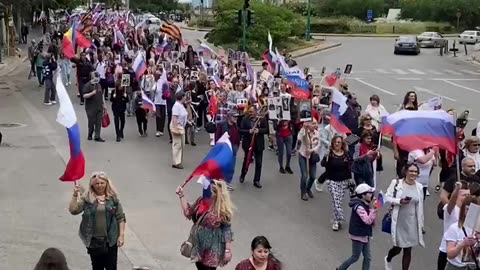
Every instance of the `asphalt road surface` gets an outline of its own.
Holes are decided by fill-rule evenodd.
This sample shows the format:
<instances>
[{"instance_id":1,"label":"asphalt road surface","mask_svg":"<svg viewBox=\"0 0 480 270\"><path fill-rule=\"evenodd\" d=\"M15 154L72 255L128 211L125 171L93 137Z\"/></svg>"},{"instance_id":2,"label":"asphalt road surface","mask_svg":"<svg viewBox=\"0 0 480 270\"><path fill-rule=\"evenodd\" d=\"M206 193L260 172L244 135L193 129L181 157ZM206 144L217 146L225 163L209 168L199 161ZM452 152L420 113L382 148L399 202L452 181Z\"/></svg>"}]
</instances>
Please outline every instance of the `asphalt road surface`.
<instances>
[{"instance_id":1,"label":"asphalt road surface","mask_svg":"<svg viewBox=\"0 0 480 270\"><path fill-rule=\"evenodd\" d=\"M58 179L64 168L64 158L69 155L65 129L55 122L58 105L49 107L42 104L43 91L32 81L25 80L28 67L23 66L24 74L0 78L0 82L11 86L11 90L0 90L0 123L23 123L25 127L2 129L5 145L0 148L0 229L0 263L4 269L32 269L44 249L53 246L64 250L72 270L89 269L89 258L77 234L80 217L70 215L66 209L74 187L68 183L61 183ZM86 142L86 115L76 96L75 84L68 87L75 107L82 134L82 148L87 160L87 177L92 171L103 170L112 177L126 212L128 225L125 246L119 254L119 270L128 269L132 265L150 265L151 269L182 270L196 268L179 254L180 244L187 238L191 223L182 216L175 190L199 163L209 150L207 135L200 131L198 147L185 146L185 169L180 171L171 168L171 147L167 137L155 138L154 118L149 118L149 137L138 137L135 118L127 118L125 140L120 143L115 142L114 125L101 131L106 143ZM232 263L223 269L233 270L236 263L249 256L250 242L256 235L265 235L274 247L273 251L285 265L285 269L302 270L333 269L350 255L351 247L347 228L337 233L331 230L330 218L332 218L329 193L315 193L316 197L306 202L300 200L298 157L292 157L293 176L279 174L275 153L265 150L261 190L252 186L253 171L249 172L244 184L238 183L239 161L237 166L232 197L237 209L233 222L234 238ZM432 90L457 100L451 104L466 106L475 113L474 98L478 93L453 85L449 82L480 91L479 84L465 79L479 78L473 74L465 74L459 70L477 71L475 67L459 64L453 59L437 57L433 51L423 50L420 56L393 56L392 50L393 42L385 39L342 39L343 47L299 59L299 63L318 70L324 65L333 69L352 62L355 72L349 80L351 88L363 98L363 106L371 93L379 94L389 110L402 100L404 91L416 86ZM426 248L414 248L411 269L434 269L442 230L441 223L436 216L437 194L432 192L439 172L435 171L431 183L431 196L426 199L425 210ZM377 225L372 242L372 269L383 269L383 259L391 245L390 237L380 231ZM395 174L391 150L383 149L385 170L378 178L378 189L385 190ZM201 195L201 186L193 181L186 188L187 197L192 200ZM183 31L190 44L203 33ZM421 100L431 97L428 93L418 92ZM399 269L401 258L394 258L395 269ZM447 75L446 70L456 71L461 75ZM379 225L385 210L381 210L377 218ZM360 261L350 269L361 269ZM395 69L410 73L396 75ZM412 76L421 80L400 80ZM345 204L346 218L351 213ZM86 185L89 179L85 178L80 184ZM424 74L411 74L413 69ZM432 74L433 69L444 75ZM239 152L240 161L244 153ZM382 70L391 74L378 73Z\"/></svg>"}]
</instances>

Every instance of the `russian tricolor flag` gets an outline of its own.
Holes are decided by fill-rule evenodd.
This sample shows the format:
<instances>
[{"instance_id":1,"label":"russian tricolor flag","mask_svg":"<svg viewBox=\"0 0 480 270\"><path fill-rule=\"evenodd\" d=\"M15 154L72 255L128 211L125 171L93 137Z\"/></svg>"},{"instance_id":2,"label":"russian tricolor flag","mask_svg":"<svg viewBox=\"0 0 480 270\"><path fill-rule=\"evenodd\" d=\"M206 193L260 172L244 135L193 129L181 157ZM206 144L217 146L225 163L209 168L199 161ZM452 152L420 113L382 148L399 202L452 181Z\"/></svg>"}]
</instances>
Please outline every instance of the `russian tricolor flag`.
<instances>
[{"instance_id":1,"label":"russian tricolor flag","mask_svg":"<svg viewBox=\"0 0 480 270\"><path fill-rule=\"evenodd\" d=\"M442 110L428 111L416 111L402 110L388 116L386 120L386 127L381 129L391 129L396 143L403 149L407 151L412 151L418 149L423 149L437 146L440 148L452 153L457 153L456 128L454 117L448 113Z\"/></svg>"},{"instance_id":2,"label":"russian tricolor flag","mask_svg":"<svg viewBox=\"0 0 480 270\"><path fill-rule=\"evenodd\" d=\"M139 80L142 75L146 72L147 68L147 66L142 54L140 53L138 53L136 57L132 66L133 69L136 75L136 79Z\"/></svg>"},{"instance_id":3,"label":"russian tricolor flag","mask_svg":"<svg viewBox=\"0 0 480 270\"><path fill-rule=\"evenodd\" d=\"M203 187L203 199L200 205L199 212L201 213L207 210L209 206L209 200L211 196L211 181L216 180L221 180L230 183L234 175L235 163L232 146L229 137L228 133L224 133L200 164L193 172L190 177L186 180L184 185L190 181L194 177L199 177L198 181Z\"/></svg>"},{"instance_id":4,"label":"russian tricolor flag","mask_svg":"<svg viewBox=\"0 0 480 270\"><path fill-rule=\"evenodd\" d=\"M150 110L155 112L156 111L156 107L153 101L147 96L143 90L141 91L142 99L142 108Z\"/></svg>"},{"instance_id":5,"label":"russian tricolor flag","mask_svg":"<svg viewBox=\"0 0 480 270\"><path fill-rule=\"evenodd\" d=\"M274 56L272 54L269 50L266 50L263 55L263 57L264 61L268 63L269 68L269 72L275 75L276 68L276 64L274 60Z\"/></svg>"},{"instance_id":6,"label":"russian tricolor flag","mask_svg":"<svg viewBox=\"0 0 480 270\"><path fill-rule=\"evenodd\" d=\"M201 43L197 50L200 52L202 52L203 55L215 54L215 52L206 44L202 42Z\"/></svg>"},{"instance_id":7,"label":"russian tricolor flag","mask_svg":"<svg viewBox=\"0 0 480 270\"><path fill-rule=\"evenodd\" d=\"M310 88L308 82L300 77L295 75L287 75L286 78L288 82L292 88L293 89L291 94L295 99L302 100L306 100L310 99L311 91L310 93Z\"/></svg>"},{"instance_id":8,"label":"russian tricolor flag","mask_svg":"<svg viewBox=\"0 0 480 270\"><path fill-rule=\"evenodd\" d=\"M332 105L330 117L331 117L331 124L334 129L338 132L344 134L351 133L350 129L342 122L341 117L344 114L348 107L347 102L347 97L344 96L339 90L335 88L331 88L332 94Z\"/></svg>"},{"instance_id":9,"label":"russian tricolor flag","mask_svg":"<svg viewBox=\"0 0 480 270\"><path fill-rule=\"evenodd\" d=\"M85 159L80 146L80 131L75 112L71 101L63 83L60 75L57 75L56 84L56 88L59 104L59 108L56 121L67 128L70 150L70 159L67 165L64 173L60 178L61 181L75 181L83 178L85 171Z\"/></svg>"}]
</instances>

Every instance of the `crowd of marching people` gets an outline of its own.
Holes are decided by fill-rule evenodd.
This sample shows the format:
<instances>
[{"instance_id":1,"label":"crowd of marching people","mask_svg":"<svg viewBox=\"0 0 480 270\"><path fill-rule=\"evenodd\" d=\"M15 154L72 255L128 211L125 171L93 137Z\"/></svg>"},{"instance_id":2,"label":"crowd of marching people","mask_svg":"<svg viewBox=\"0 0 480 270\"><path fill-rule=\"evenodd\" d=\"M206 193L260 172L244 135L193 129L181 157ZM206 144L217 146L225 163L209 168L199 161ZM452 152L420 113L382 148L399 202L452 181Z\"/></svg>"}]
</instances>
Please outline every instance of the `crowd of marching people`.
<instances>
[{"instance_id":1,"label":"crowd of marching people","mask_svg":"<svg viewBox=\"0 0 480 270\"><path fill-rule=\"evenodd\" d=\"M100 130L109 126L111 110L117 142L124 140L125 117L135 117L139 136L146 136L150 132L159 138L167 134L172 147L172 168L182 169L186 143L196 147L196 137L207 133L211 147L223 142L222 136L228 132L234 163L238 155L243 155L241 170L237 174L240 184L245 182L250 164L254 164L253 186L262 188L262 170L265 149L275 152L279 174L295 174L299 179L299 198L305 202L314 198L314 190L321 192L326 188L331 198L332 231L341 231L349 219L348 231L352 244L352 255L336 269L346 270L363 255L363 270L369 270L372 256L370 249L374 223L381 225L382 231L391 235L392 247L384 257L385 270L392 270L391 261L402 252L402 270L411 269L412 248L424 245L424 201L428 194L434 166L441 168L439 185L434 190L441 193L437 216L443 220L444 232L438 255L438 269L479 269L476 257L478 246L477 231L464 225L470 204L479 204L477 197L480 193L480 138L465 135L466 116L455 119L453 109L447 112L421 105L414 91L407 92L398 111L389 115L378 95L371 95L368 104L359 105L355 94L341 78L338 70L330 74L324 74L321 82L317 84L310 73L302 71L289 55L267 50L260 70L255 71L246 53L233 51L215 51L203 43L197 48L186 44L178 27L166 21L158 33L149 33L147 21L136 23L127 11L122 13L100 10L93 10L66 25L55 25L38 44L33 41L29 53L31 64L30 77L37 76L39 85L45 87L44 104L49 106L56 103L56 89L59 83L78 94L78 103L84 106L88 120L88 140L104 142ZM85 191L76 185L69 207L71 215L82 214L79 234L91 258L93 269L116 269L118 247L123 246L126 217L111 180L104 172L94 172ZM205 205L202 197L191 203L186 201L182 186L176 190L184 216L193 222L189 238L181 246L182 255L192 260L198 269L215 269L229 263L232 257L234 205L228 195L233 189L230 179L211 179L209 187L210 203ZM271 245L264 236L253 238L251 246L252 256L238 264L236 269L281 269L281 263L270 253ZM375 191L378 172L383 171L382 140L386 134L393 136L393 154L396 161L396 177L391 182L385 194ZM419 119L432 119L434 135L411 132L412 128L424 124ZM48 249L41 261L53 256L62 258L59 269L68 269L63 255L57 249ZM351 218L345 218L343 202L346 195L350 197ZM383 218L377 218L377 212L384 200L391 205ZM55 82L54 75L58 69L60 78ZM298 167L291 161L295 155L298 160ZM46 269L40 261L36 269Z\"/></svg>"}]
</instances>

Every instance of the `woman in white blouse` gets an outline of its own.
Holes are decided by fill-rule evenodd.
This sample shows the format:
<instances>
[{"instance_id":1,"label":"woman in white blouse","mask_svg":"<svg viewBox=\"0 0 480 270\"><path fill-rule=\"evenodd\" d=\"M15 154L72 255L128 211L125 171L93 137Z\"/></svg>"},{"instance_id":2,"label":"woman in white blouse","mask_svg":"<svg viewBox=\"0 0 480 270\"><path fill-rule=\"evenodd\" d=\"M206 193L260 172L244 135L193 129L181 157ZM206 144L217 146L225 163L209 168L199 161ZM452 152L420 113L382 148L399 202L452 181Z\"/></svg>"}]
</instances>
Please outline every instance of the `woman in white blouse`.
<instances>
[{"instance_id":1,"label":"woman in white blouse","mask_svg":"<svg viewBox=\"0 0 480 270\"><path fill-rule=\"evenodd\" d=\"M188 113L186 109L184 104L186 99L184 91L176 92L176 101L172 108L172 119L170 125L172 136L172 156L173 162L172 167L178 169L183 169L182 163L183 157L183 147L185 143L185 127L187 123Z\"/></svg>"},{"instance_id":2,"label":"woman in white blouse","mask_svg":"<svg viewBox=\"0 0 480 270\"><path fill-rule=\"evenodd\" d=\"M372 95L370 98L370 104L368 104L365 110L366 113L372 117L372 125L374 125L377 130L381 130L379 128L381 124L381 120L382 116L388 113L384 107L384 106L380 104L380 98L376 95Z\"/></svg>"}]
</instances>

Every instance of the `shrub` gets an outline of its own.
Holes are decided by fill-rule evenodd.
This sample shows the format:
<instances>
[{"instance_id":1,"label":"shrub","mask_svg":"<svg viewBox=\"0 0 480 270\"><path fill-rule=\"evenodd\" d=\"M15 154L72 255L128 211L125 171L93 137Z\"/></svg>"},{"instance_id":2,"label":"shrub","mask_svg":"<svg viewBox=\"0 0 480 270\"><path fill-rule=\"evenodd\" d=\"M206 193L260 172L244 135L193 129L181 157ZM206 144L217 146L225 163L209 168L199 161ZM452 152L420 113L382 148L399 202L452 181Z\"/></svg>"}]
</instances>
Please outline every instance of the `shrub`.
<instances>
[{"instance_id":1,"label":"shrub","mask_svg":"<svg viewBox=\"0 0 480 270\"><path fill-rule=\"evenodd\" d=\"M197 17L195 17L190 20L188 24L189 27L204 27L211 28L215 26L215 20L214 22L213 18L209 18L201 19Z\"/></svg>"},{"instance_id":2,"label":"shrub","mask_svg":"<svg viewBox=\"0 0 480 270\"><path fill-rule=\"evenodd\" d=\"M303 36L305 29L305 19L285 8L257 2L251 2L250 9L254 11L255 25L247 27L247 37L246 48L250 55L256 58L260 57L268 46L267 34L269 30L276 47L280 49L284 48L284 42L293 36ZM208 41L216 45L220 45L227 48L240 48L242 43L242 27L236 23L238 15L238 10L242 8L243 0L219 0L215 9L215 31L209 36Z\"/></svg>"}]
</instances>

